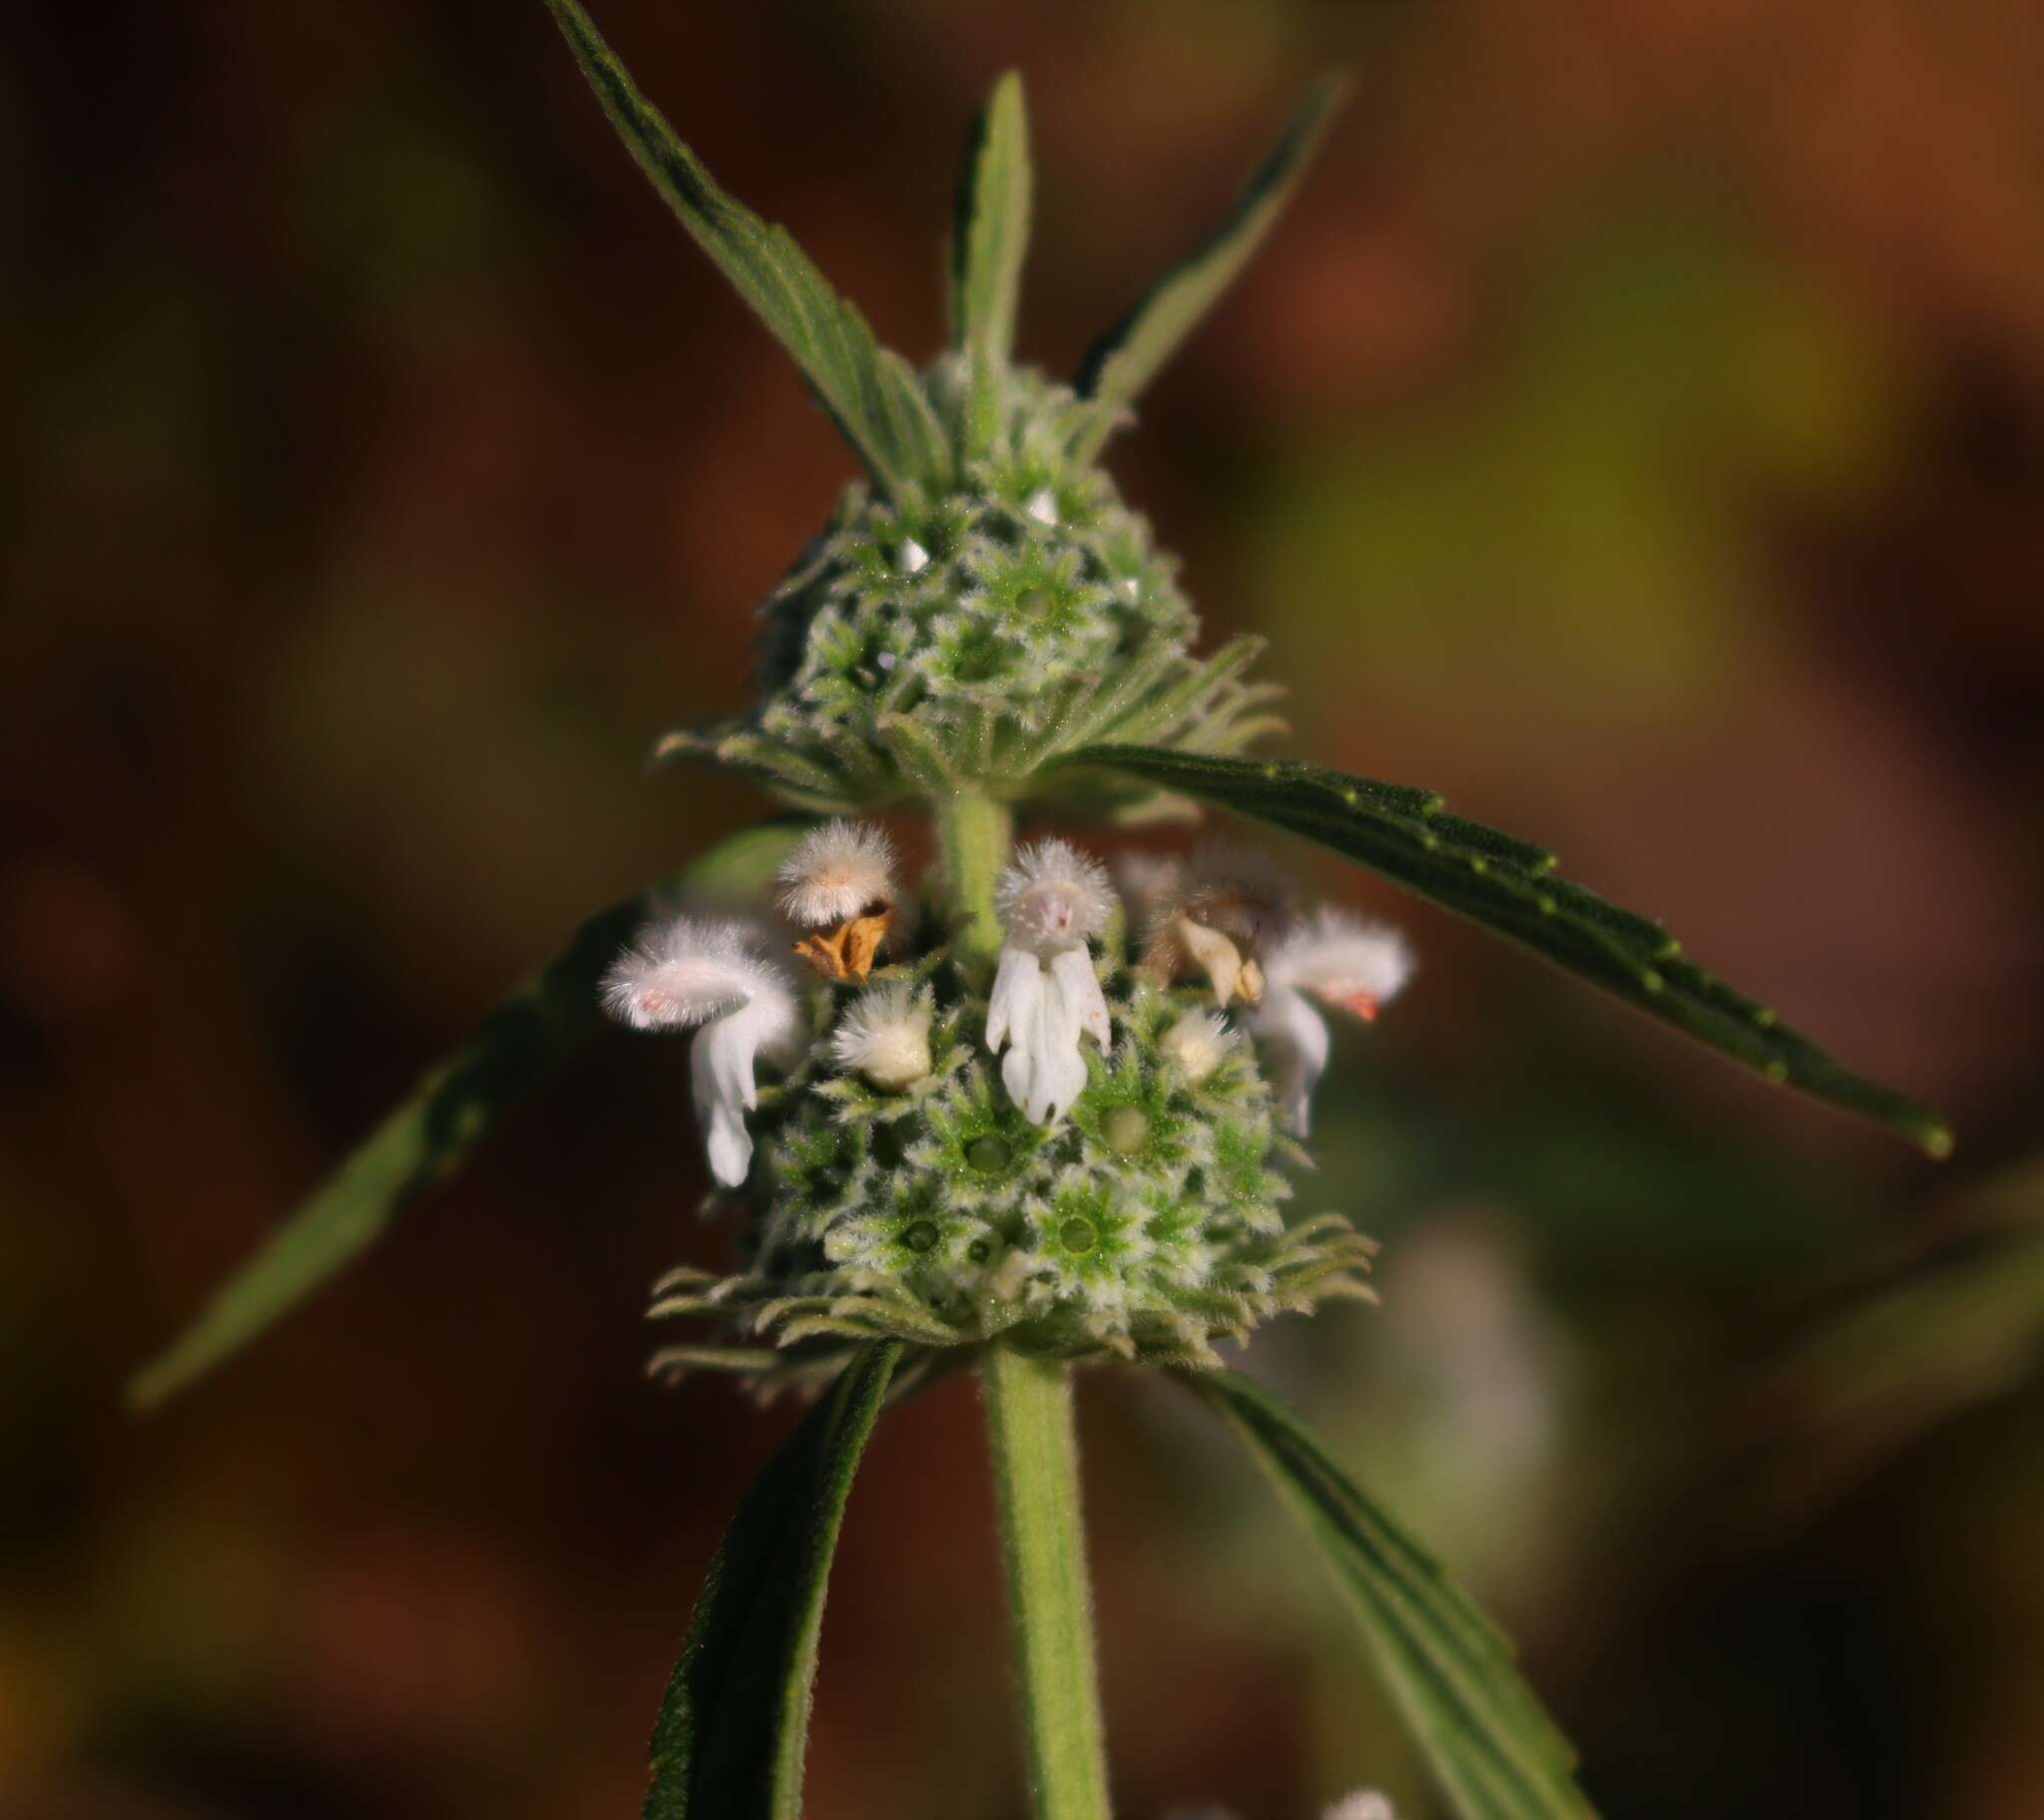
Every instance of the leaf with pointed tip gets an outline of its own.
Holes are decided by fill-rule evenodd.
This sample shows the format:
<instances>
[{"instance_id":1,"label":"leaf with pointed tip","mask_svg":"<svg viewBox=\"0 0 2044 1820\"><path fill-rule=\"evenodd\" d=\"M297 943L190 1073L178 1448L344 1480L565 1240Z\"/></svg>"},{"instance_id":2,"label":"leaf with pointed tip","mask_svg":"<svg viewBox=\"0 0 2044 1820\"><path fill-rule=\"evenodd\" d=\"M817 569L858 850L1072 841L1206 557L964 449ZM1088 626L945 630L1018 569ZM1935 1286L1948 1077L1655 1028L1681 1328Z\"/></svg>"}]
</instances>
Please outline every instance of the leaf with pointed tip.
<instances>
[{"instance_id":1,"label":"leaf with pointed tip","mask_svg":"<svg viewBox=\"0 0 2044 1820\"><path fill-rule=\"evenodd\" d=\"M799 1820L802 1766L827 1577L851 1483L903 1347L897 1341L866 1345L773 1457L745 1496L720 1549L662 1704L652 1742L652 1778L642 1813L650 1820Z\"/></svg>"},{"instance_id":2,"label":"leaf with pointed tip","mask_svg":"<svg viewBox=\"0 0 2044 1820\"><path fill-rule=\"evenodd\" d=\"M1182 1370L1180 1380L1217 1408L1240 1434L1283 1499L1321 1544L1361 1626L1387 1690L1456 1810L1467 1820L1594 1820L1593 1811L1573 1779L1574 1753L1517 1672L1510 1643L1436 1563L1354 1485L1292 1413L1253 1381L1226 1370Z\"/></svg>"},{"instance_id":3,"label":"leaf with pointed tip","mask_svg":"<svg viewBox=\"0 0 2044 1820\"><path fill-rule=\"evenodd\" d=\"M950 262L953 344L961 349L975 347L996 363L1006 363L1013 350L1021 274L1030 230L1032 179L1022 80L1012 71L1001 76L977 121L957 194Z\"/></svg>"},{"instance_id":4,"label":"leaf with pointed tip","mask_svg":"<svg viewBox=\"0 0 2044 1820\"><path fill-rule=\"evenodd\" d=\"M1310 85L1275 146L1250 177L1225 219L1189 257L1164 275L1128 312L1089 346L1075 381L1080 394L1097 402L1074 444L1074 454L1083 460L1097 451L1127 407L1209 311L1267 235L1345 96L1346 80L1329 75Z\"/></svg>"},{"instance_id":5,"label":"leaf with pointed tip","mask_svg":"<svg viewBox=\"0 0 2044 1820\"><path fill-rule=\"evenodd\" d=\"M1772 1010L1741 995L1689 960L1661 924L1618 907L1553 873L1554 856L1533 844L1445 812L1438 795L1290 760L1257 760L1103 743L1072 754L1072 762L1103 767L1206 801L1317 842L1379 873L1414 894L1483 925L1767 1077L1898 1130L1935 1158L1951 1150L1950 1129L1934 1110L1850 1070L1800 1034L1778 1022Z\"/></svg>"},{"instance_id":6,"label":"leaf with pointed tip","mask_svg":"<svg viewBox=\"0 0 2044 1820\"><path fill-rule=\"evenodd\" d=\"M950 476L952 459L947 438L915 372L900 356L880 348L862 314L836 293L784 229L769 226L726 194L638 89L576 0L546 1L611 123L681 223L791 356L845 439L882 488L893 494L912 481L940 485Z\"/></svg>"},{"instance_id":7,"label":"leaf with pointed tip","mask_svg":"<svg viewBox=\"0 0 2044 1820\"><path fill-rule=\"evenodd\" d=\"M608 907L582 923L565 949L494 1007L471 1040L441 1061L340 1165L213 1295L193 1325L133 1379L127 1396L136 1409L155 1407L257 1336L378 1237L413 1194L451 1174L507 1109L603 1028L598 983L619 952L671 891L663 885ZM733 905L764 890L805 824L787 820L746 830L713 849L673 883L674 894L699 902Z\"/></svg>"}]
</instances>

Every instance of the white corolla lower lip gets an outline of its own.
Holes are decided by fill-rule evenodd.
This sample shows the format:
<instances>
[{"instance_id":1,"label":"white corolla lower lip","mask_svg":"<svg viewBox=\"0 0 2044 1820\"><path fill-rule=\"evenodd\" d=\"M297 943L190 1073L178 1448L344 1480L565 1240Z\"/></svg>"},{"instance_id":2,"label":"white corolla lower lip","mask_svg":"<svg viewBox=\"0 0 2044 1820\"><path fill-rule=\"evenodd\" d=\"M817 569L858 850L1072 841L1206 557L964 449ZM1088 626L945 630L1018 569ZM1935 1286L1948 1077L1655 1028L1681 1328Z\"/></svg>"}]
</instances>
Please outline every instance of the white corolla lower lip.
<instances>
[{"instance_id":1,"label":"white corolla lower lip","mask_svg":"<svg viewBox=\"0 0 2044 1820\"><path fill-rule=\"evenodd\" d=\"M1010 1096L1033 1124L1055 1124L1086 1085L1087 1073L1080 1045L1088 1035L1104 1050L1110 1041L1108 1010L1090 956L1083 944L1055 951L1047 968L1033 950L1012 944L1002 949L988 1012L986 1040L989 1051L1002 1057L1002 1079Z\"/></svg>"}]
</instances>

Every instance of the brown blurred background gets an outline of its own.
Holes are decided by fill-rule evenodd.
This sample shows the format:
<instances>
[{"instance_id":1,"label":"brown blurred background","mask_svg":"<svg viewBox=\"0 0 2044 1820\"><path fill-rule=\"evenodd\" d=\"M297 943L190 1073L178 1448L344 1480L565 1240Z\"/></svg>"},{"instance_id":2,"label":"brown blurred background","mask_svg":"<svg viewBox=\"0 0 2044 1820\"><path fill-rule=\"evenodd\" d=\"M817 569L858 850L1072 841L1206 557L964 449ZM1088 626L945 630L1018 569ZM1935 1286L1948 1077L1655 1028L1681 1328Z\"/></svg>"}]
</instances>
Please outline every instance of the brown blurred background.
<instances>
[{"instance_id":1,"label":"brown blurred background","mask_svg":"<svg viewBox=\"0 0 2044 1820\"><path fill-rule=\"evenodd\" d=\"M939 244L966 120L998 68L1025 69L1040 158L1024 351L1058 371L1209 219L1310 71L1351 68L1357 98L1289 220L1111 456L1219 633L1267 633L1303 753L1446 791L1456 807L1557 845L1575 877L1672 921L1692 951L1857 1062L1948 1106L1961 1148L1941 1170L1819 1107L1786 1100L1554 975L1352 875L1318 882L1409 922L1425 969L1394 1017L1342 1048L1323 1100L1322 1199L1382 1235L1384 1306L1268 1333L1255 1358L1510 1623L1610 1819L2044 1814L2044 1171L2037 1118L2044 1008L2044 30L2014 0L1580 0L1576 3L674 5L600 0L599 21L724 182L794 232L891 341L919 357L940 338ZM743 700L752 604L824 514L851 465L790 374L619 151L536 3L34 7L0 36L0 383L9 402L0 563L0 1813L72 1820L632 1813L652 1710L721 1526L788 1414L641 1380L643 1287L678 1255L714 1261L679 1056L607 1044L297 1319L153 1421L128 1418L119 1385L412 1076L575 920L760 812L741 783L642 772L651 735ZM1436 1812L1301 1545L1219 1437L1161 1386L1104 1371L1085 1390L1116 1790L1131 1817L1202 1797L1281 1820L1363 1780ZM809 1810L820 1820L1005 1820L1022 1814L977 1411L956 1381L888 1419L854 1496L825 1628Z\"/></svg>"}]
</instances>

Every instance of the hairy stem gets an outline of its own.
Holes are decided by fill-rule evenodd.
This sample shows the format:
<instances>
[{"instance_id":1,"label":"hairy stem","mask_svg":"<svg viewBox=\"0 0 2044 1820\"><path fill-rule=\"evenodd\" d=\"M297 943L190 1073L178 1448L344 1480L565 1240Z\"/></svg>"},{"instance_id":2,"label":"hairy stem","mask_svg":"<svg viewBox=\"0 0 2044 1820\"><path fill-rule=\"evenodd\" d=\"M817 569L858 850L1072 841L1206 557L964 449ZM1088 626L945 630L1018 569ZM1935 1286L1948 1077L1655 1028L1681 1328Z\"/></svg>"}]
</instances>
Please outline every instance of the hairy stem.
<instances>
[{"instance_id":1,"label":"hairy stem","mask_svg":"<svg viewBox=\"0 0 2044 1820\"><path fill-rule=\"evenodd\" d=\"M1110 1820L1072 1409L1072 1368L1058 1361L1032 1359L996 1342L985 1351L981 1369L1026 1729L1036 1820Z\"/></svg>"},{"instance_id":2,"label":"hairy stem","mask_svg":"<svg viewBox=\"0 0 2044 1820\"><path fill-rule=\"evenodd\" d=\"M959 921L954 943L961 958L974 967L989 968L1000 946L1000 927L994 911L995 882L1007 859L1012 836L1012 814L1006 805L975 789L961 787L931 804L942 868Z\"/></svg>"}]
</instances>

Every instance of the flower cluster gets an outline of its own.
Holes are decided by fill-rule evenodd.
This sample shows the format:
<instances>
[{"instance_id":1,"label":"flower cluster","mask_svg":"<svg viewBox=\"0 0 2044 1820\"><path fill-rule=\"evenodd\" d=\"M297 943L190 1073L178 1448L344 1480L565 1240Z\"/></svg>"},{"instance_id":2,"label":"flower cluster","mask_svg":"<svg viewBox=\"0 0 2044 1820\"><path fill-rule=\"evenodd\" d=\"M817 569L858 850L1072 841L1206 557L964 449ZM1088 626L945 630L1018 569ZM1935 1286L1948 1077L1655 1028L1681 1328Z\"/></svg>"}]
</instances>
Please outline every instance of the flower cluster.
<instances>
[{"instance_id":1,"label":"flower cluster","mask_svg":"<svg viewBox=\"0 0 2044 1820\"><path fill-rule=\"evenodd\" d=\"M1189 654L1199 626L1146 522L1120 502L1109 476L1069 452L1085 406L1069 388L1020 369L1006 372L992 405L1000 420L958 487L935 495L914 484L883 500L861 483L848 489L830 526L797 560L763 606L758 707L744 720L706 734L673 733L662 750L706 754L754 772L796 805L827 810L873 806L970 782L1000 795L1045 789L1044 767L1081 744L1112 739L1232 752L1277 723L1263 710L1278 690L1238 680L1259 646L1246 639L1203 666ZM937 362L927 381L939 406L963 410L966 366L956 357Z\"/></svg>"},{"instance_id":2,"label":"flower cluster","mask_svg":"<svg viewBox=\"0 0 2044 1820\"><path fill-rule=\"evenodd\" d=\"M766 929L683 916L647 932L611 971L605 1003L635 1028L693 1027L696 1101L716 1180L743 1213L741 1269L724 1276L681 1270L662 1284L656 1312L700 1316L775 1347L682 1346L662 1355L664 1365L725 1364L778 1378L834 1368L848 1344L883 1335L935 1350L994 1337L1047 1356L1121 1355L1207 1363L1216 1338L1243 1336L1269 1315L1360 1293L1371 1247L1336 1213L1288 1219L1286 1175L1328 1048L1324 1007L1367 1018L1404 983L1411 963L1398 936L1331 911L1301 918L1260 864L1228 853L1124 866L1121 895L1098 860L1055 838L1018 851L994 893L1002 941L989 971L955 954L941 925L900 926L891 851L876 827L836 820L806 834L781 869L779 902L813 982L805 1009L792 965L772 958Z\"/></svg>"}]
</instances>

